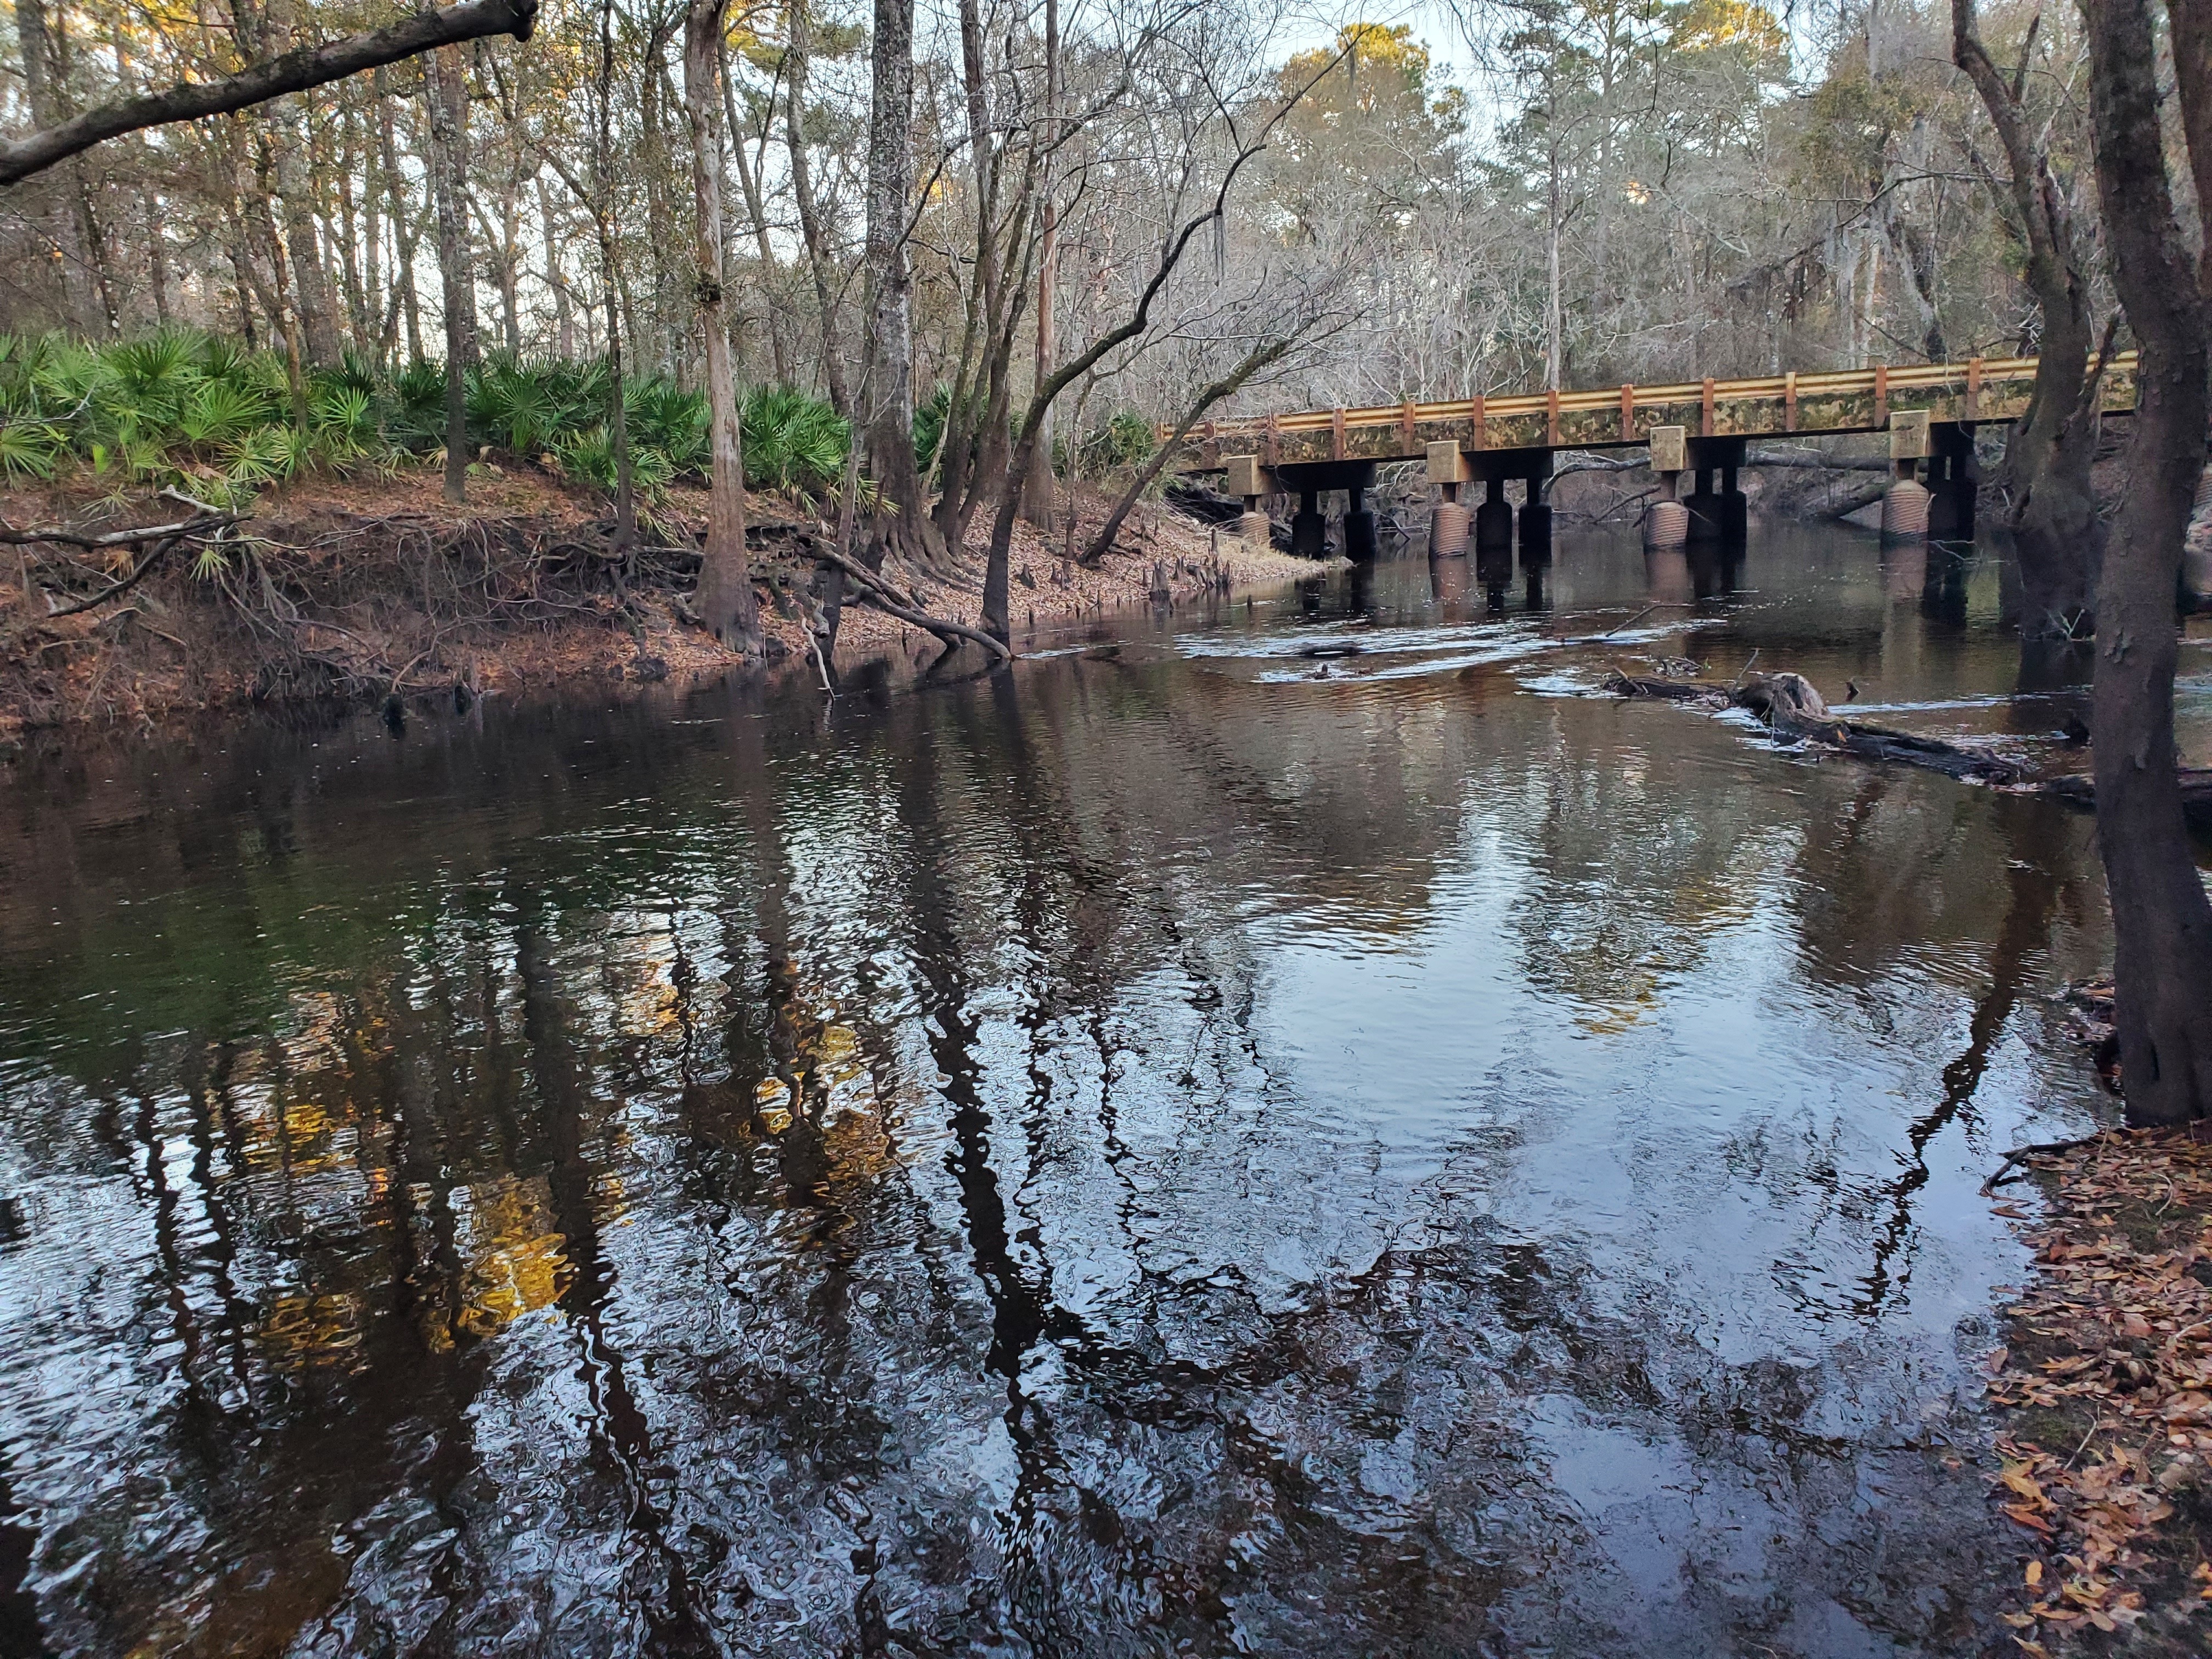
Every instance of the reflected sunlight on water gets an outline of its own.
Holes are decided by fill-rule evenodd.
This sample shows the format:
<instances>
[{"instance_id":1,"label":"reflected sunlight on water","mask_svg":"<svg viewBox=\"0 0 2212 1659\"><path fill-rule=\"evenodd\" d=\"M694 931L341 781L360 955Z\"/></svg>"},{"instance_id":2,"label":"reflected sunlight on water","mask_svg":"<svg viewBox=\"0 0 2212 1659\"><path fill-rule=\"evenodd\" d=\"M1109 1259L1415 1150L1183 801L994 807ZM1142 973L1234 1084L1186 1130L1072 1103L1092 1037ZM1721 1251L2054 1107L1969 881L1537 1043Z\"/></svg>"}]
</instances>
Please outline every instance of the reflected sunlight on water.
<instances>
[{"instance_id":1,"label":"reflected sunlight on water","mask_svg":"<svg viewBox=\"0 0 2212 1659\"><path fill-rule=\"evenodd\" d=\"M1121 621L1005 675L915 687L716 688L612 707L495 706L475 722L263 727L27 759L0 778L0 1533L20 1542L43 1642L65 1654L1074 1652L1948 1653L1978 1642L1978 1588L2015 1554L1983 1503L1976 1376L1994 1294L2024 1256L1973 1188L2002 1148L2079 1131L2103 1109L2045 993L2102 963L2104 900L2088 823L2051 802L1779 750L1739 721L1589 695L1617 662L1793 667L1918 731L1991 737L2051 765L2081 666L2023 665L1998 622L1999 572L1844 533L1778 529L1736 570L1645 560L1629 541L1565 538L1539 611L1415 557L1271 604Z\"/></svg>"}]
</instances>

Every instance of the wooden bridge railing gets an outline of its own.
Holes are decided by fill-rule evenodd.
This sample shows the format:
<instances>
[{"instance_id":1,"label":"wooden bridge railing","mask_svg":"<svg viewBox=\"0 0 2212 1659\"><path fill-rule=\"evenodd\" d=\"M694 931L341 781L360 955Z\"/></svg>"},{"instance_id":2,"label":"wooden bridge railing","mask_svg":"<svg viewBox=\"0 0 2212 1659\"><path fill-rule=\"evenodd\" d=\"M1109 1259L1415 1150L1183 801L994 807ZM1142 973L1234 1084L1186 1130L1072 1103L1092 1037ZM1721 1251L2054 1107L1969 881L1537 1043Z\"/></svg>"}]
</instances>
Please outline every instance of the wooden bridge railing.
<instances>
[{"instance_id":1,"label":"wooden bridge railing","mask_svg":"<svg viewBox=\"0 0 2212 1659\"><path fill-rule=\"evenodd\" d=\"M1925 410L1933 422L2009 422L2027 410L2038 360L2028 357L1694 382L1316 410L1206 423L1194 431L1173 464L1186 472L1217 469L1229 454L1256 454L1265 465L1359 459L1411 459L1424 455L1427 443L1456 439L1467 450L1589 448L1644 443L1654 426L1681 426L1694 436L1763 436L1882 431L1894 412ZM2118 353L2107 363L2101 391L2106 412L2132 410L2136 396L2136 356ZM1160 441L1173 438L1172 427L1161 428Z\"/></svg>"}]
</instances>

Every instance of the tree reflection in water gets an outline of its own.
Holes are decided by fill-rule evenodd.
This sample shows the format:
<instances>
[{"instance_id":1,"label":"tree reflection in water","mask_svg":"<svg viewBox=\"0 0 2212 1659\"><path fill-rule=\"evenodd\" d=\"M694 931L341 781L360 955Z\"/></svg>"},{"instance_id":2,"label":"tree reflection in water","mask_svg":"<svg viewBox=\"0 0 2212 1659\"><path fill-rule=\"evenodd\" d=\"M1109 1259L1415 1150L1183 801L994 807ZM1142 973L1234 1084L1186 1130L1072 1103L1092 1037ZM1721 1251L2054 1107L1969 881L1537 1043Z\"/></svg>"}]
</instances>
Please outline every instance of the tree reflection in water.
<instances>
[{"instance_id":1,"label":"tree reflection in water","mask_svg":"<svg viewBox=\"0 0 2212 1659\"><path fill-rule=\"evenodd\" d=\"M2079 1127L2097 1108L2038 993L2099 959L2101 904L2086 824L2044 803L1780 752L1723 720L1575 695L1626 652L1796 668L1926 729L2049 744L2065 685L2014 676L1989 567L1901 568L1856 538L1776 533L1737 570L1565 536L1537 602L1410 560L1273 603L1121 628L1119 650L907 689L856 675L839 698L729 687L599 708L495 708L482 722L256 731L22 762L0 794L0 1091L11 1131L0 1154L0 1632L11 1651L239 1653L1462 1652L1954 1651L1984 1638L1978 1587L2013 1556L1982 1503L1971 1382L1994 1291L2021 1257L1972 1191L1995 1147ZM1317 681L1300 644L1343 636L1364 647Z\"/></svg>"}]
</instances>

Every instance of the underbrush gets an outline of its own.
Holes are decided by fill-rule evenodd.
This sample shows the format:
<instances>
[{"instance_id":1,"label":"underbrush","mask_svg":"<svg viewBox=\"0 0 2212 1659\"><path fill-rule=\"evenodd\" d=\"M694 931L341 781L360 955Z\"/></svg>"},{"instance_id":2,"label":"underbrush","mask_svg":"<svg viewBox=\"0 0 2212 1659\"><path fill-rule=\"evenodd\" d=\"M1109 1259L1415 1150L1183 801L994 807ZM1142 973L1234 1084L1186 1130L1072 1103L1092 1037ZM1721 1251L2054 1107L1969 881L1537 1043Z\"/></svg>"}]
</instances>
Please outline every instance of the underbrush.
<instances>
[{"instance_id":1,"label":"underbrush","mask_svg":"<svg viewBox=\"0 0 2212 1659\"><path fill-rule=\"evenodd\" d=\"M283 356L187 330L168 330L136 340L99 346L59 336L0 337L0 477L12 486L79 471L119 501L133 488L177 489L219 509L242 511L261 489L313 470L371 474L441 454L446 435L446 372L441 363L417 362L388 378L349 353L340 364L307 370L296 390ZM466 410L471 449L504 452L611 493L617 483L617 457L609 421L612 373L604 359L573 361L491 353L466 374ZM810 503L836 491L847 459L849 427L823 403L793 387L755 386L740 404L741 440L748 477ZM709 463L709 412L705 395L658 376L626 379L622 397L635 486L650 500L678 479L703 477Z\"/></svg>"}]
</instances>

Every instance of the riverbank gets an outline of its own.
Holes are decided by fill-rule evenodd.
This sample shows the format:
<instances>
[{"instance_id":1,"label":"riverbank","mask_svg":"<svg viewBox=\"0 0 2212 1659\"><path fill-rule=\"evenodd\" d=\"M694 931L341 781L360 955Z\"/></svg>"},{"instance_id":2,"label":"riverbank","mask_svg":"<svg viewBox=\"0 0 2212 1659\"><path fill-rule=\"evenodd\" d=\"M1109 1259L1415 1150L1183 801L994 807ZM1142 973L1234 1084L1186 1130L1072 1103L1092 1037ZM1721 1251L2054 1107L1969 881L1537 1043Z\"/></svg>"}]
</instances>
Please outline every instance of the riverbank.
<instances>
[{"instance_id":1,"label":"riverbank","mask_svg":"<svg viewBox=\"0 0 2212 1659\"><path fill-rule=\"evenodd\" d=\"M2180 1131L2116 1131L2031 1158L2028 1170L2045 1195L2045 1217L2028 1237L2036 1249L2036 1281L2008 1310L2007 1345L1993 1356L1990 1399L2005 1415L1999 1503L2030 1548L2020 1581L2020 1607L2006 1615L2029 1655L2063 1653L2125 1630L2131 1654L2199 1654L2212 1612L2212 1138ZM1997 1212L2025 1221L2025 1213L2008 1203Z\"/></svg>"},{"instance_id":2,"label":"riverbank","mask_svg":"<svg viewBox=\"0 0 2212 1659\"><path fill-rule=\"evenodd\" d=\"M88 550L65 571L54 564L55 544L9 549L15 568L0 578L0 740L40 727L124 721L258 702L340 698L473 697L572 683L702 678L743 665L695 623L690 601L707 513L703 488L672 485L649 507L641 550L623 567L605 556L611 524L596 495L535 468L482 469L461 507L443 501L436 472L412 464L374 474L311 476L267 491L221 540L186 545L148 575L73 616L51 614L48 593L59 586L89 595L137 570L137 549ZM1173 601L1229 586L1291 581L1320 568L1270 550L1258 551L1151 503L1132 514L1114 550L1094 568L1070 557L1104 518L1104 497L1077 488L1074 525L1048 538L1018 526L1012 559L1016 630L1038 630L1126 606L1148 605L1163 585ZM798 533L819 528L779 497L755 496L749 501L749 536L772 666L812 663L806 592L816 568ZM176 520L179 504L77 475L55 485L0 493L0 519L18 532L65 527L88 536ZM838 665L939 649L933 638L866 607L848 606L839 637ZM975 624L985 550L972 541L955 580L913 584L931 614Z\"/></svg>"}]
</instances>

